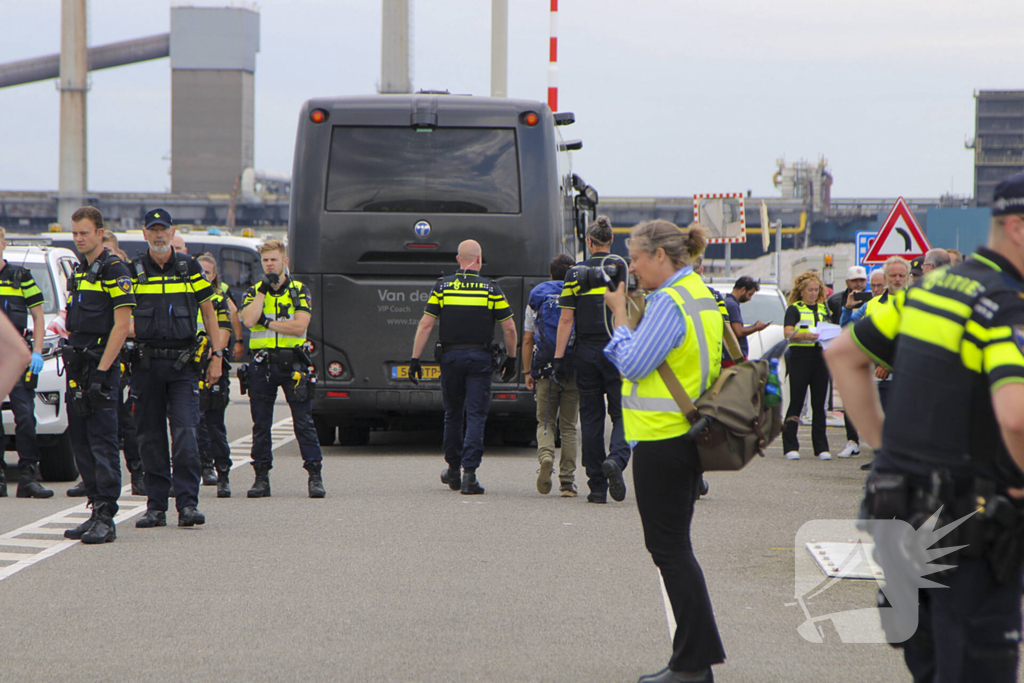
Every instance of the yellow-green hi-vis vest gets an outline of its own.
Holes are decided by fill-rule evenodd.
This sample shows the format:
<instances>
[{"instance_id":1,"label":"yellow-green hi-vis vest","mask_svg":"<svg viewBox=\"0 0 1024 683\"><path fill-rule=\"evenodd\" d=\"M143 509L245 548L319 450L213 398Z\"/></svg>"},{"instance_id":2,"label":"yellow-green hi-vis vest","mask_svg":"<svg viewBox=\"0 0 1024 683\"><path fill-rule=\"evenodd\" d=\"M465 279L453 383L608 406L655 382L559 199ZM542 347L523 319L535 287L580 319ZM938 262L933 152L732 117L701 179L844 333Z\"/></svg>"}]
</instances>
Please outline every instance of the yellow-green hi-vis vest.
<instances>
[{"instance_id":1,"label":"yellow-green hi-vis vest","mask_svg":"<svg viewBox=\"0 0 1024 683\"><path fill-rule=\"evenodd\" d=\"M278 295L266 294L264 299L263 314L271 321L294 320L296 311L309 311L309 304L304 297L302 284L290 278ZM257 325L251 328L250 341L250 349L296 348L302 345L306 340L305 332L300 336L289 335L275 332L261 325Z\"/></svg>"},{"instance_id":2,"label":"yellow-green hi-vis vest","mask_svg":"<svg viewBox=\"0 0 1024 683\"><path fill-rule=\"evenodd\" d=\"M800 313L800 319L797 330L799 333L799 324L806 323L809 328L816 328L818 323L829 322L830 312L825 304L820 304L810 307L802 301L797 301L794 305ZM813 347L818 345L818 342L812 341L801 342L793 341L789 343L791 347ZM817 312L817 319L815 319L815 312Z\"/></svg>"},{"instance_id":3,"label":"yellow-green hi-vis vest","mask_svg":"<svg viewBox=\"0 0 1024 683\"><path fill-rule=\"evenodd\" d=\"M716 301L698 274L691 273L669 287L659 290L668 294L679 308L685 320L686 332L680 345L669 351L667 363L691 399L695 400L716 381L721 372L721 367L724 321ZM624 378L622 386L622 411L626 440L631 441L647 441L662 440L681 436L689 430L690 424L676 403L659 373L655 370L636 382Z\"/></svg>"}]
</instances>

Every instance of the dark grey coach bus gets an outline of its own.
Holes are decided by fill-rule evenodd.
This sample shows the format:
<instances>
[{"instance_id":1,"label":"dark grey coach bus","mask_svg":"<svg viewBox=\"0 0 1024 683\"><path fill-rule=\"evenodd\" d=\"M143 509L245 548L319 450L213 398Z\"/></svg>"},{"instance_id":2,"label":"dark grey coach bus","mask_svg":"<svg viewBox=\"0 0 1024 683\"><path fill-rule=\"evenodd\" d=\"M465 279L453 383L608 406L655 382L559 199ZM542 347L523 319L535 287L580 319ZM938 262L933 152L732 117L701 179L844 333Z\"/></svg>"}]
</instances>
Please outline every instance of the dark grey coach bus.
<instances>
[{"instance_id":1,"label":"dark grey coach bus","mask_svg":"<svg viewBox=\"0 0 1024 683\"><path fill-rule=\"evenodd\" d=\"M554 114L541 102L420 92L415 94L311 99L301 109L295 148L289 228L290 267L294 277L310 286L315 304L309 332L319 382L312 405L321 444L364 445L372 430L438 426L443 409L437 364L430 362L437 328L423 357L426 381L415 386L406 379L415 330L436 278L455 272L457 245L466 238L480 241L484 254L483 274L497 280L512 305L521 339L524 306L531 288L548 278L548 261L557 253L579 254L582 230L597 201L596 193L571 172L569 152L582 144L563 141L556 127L574 122L571 113ZM535 431L535 402L520 376L513 383L494 382L488 430L499 429L507 442L528 443Z\"/></svg>"}]
</instances>

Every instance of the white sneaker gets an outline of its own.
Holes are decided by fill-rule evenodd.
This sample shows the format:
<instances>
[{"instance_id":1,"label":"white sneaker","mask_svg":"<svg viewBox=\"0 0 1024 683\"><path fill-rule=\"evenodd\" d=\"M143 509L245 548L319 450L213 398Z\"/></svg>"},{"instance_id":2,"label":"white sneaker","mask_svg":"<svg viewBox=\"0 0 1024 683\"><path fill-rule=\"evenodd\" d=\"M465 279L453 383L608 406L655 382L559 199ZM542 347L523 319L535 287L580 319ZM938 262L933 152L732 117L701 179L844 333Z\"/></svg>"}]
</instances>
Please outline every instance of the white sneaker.
<instances>
[{"instance_id":1,"label":"white sneaker","mask_svg":"<svg viewBox=\"0 0 1024 683\"><path fill-rule=\"evenodd\" d=\"M829 460L833 459L830 453L826 451L827 452L822 452L817 455L817 457L821 460Z\"/></svg>"},{"instance_id":2,"label":"white sneaker","mask_svg":"<svg viewBox=\"0 0 1024 683\"><path fill-rule=\"evenodd\" d=\"M847 458L856 457L860 454L859 443L852 441L848 441L843 449L837 454L839 458Z\"/></svg>"},{"instance_id":3,"label":"white sneaker","mask_svg":"<svg viewBox=\"0 0 1024 683\"><path fill-rule=\"evenodd\" d=\"M785 459L790 460L799 460L800 456L798 451L790 451L785 453Z\"/></svg>"}]
</instances>

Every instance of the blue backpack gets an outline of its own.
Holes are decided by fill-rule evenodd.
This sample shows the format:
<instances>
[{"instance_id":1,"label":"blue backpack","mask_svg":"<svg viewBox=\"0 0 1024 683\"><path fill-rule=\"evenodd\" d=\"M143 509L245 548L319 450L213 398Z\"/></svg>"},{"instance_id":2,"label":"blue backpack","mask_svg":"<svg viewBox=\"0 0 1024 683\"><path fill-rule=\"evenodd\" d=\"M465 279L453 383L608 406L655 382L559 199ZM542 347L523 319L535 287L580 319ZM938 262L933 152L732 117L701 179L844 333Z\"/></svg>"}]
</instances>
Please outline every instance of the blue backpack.
<instances>
[{"instance_id":1,"label":"blue backpack","mask_svg":"<svg viewBox=\"0 0 1024 683\"><path fill-rule=\"evenodd\" d=\"M563 287L563 281L548 281L537 286L531 292L528 305L535 313L535 323L533 360L531 374L535 377L550 376L549 365L554 358L558 326L561 315L561 309L558 303ZM571 334L565 353L565 358L570 358L574 339Z\"/></svg>"}]
</instances>

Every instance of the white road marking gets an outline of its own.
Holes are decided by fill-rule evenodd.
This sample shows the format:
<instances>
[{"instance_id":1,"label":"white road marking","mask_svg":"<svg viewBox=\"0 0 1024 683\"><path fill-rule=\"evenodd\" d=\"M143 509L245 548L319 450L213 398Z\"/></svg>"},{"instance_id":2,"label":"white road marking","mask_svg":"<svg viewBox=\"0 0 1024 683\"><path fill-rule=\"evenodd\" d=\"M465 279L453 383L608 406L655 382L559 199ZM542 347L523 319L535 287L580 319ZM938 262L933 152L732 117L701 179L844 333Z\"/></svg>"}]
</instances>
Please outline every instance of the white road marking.
<instances>
[{"instance_id":1,"label":"white road marking","mask_svg":"<svg viewBox=\"0 0 1024 683\"><path fill-rule=\"evenodd\" d=\"M54 514L10 532L0 535L0 582L20 571L79 543L79 541L62 539L65 529L81 524L91 513L83 503ZM144 512L148 505L145 497L131 495L131 484L123 487L118 503L119 511L114 520L116 524L121 524ZM229 443L233 470L249 463L252 438L250 434ZM271 425L272 451L277 449L295 440L291 417ZM60 536L61 540L33 538L35 536Z\"/></svg>"}]
</instances>

